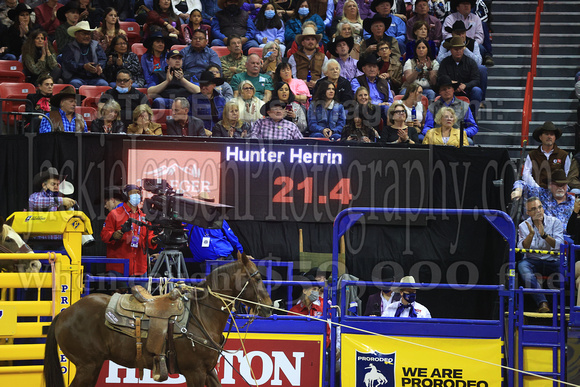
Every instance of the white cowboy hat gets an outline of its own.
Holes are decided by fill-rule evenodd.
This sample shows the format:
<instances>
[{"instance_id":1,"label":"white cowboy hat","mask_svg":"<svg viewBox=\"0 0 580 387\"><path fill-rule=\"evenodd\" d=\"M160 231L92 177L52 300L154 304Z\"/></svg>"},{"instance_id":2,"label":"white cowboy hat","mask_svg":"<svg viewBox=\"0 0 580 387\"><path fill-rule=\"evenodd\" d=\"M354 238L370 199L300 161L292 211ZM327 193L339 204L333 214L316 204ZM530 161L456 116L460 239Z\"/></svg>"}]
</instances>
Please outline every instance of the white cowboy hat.
<instances>
[{"instance_id":1,"label":"white cowboy hat","mask_svg":"<svg viewBox=\"0 0 580 387\"><path fill-rule=\"evenodd\" d=\"M409 283L413 284L416 283L416 282L413 276L405 276L398 282L403 283ZM417 287L402 286L398 288L399 290L408 289L420 289Z\"/></svg>"},{"instance_id":2,"label":"white cowboy hat","mask_svg":"<svg viewBox=\"0 0 580 387\"><path fill-rule=\"evenodd\" d=\"M78 31L85 31L92 32L96 30L97 29L91 29L88 21L80 21L82 22L78 22L75 26L72 26L67 29L67 33L72 37L75 37L75 33Z\"/></svg>"}]
</instances>

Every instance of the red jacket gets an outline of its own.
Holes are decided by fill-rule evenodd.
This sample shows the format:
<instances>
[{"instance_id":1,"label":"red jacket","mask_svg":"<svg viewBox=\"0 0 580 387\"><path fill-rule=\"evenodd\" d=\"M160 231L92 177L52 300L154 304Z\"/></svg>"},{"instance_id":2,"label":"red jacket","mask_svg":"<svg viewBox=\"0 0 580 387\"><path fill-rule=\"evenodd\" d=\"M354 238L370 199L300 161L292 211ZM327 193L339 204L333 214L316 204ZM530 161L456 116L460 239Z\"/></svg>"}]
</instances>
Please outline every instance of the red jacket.
<instances>
[{"instance_id":1,"label":"red jacket","mask_svg":"<svg viewBox=\"0 0 580 387\"><path fill-rule=\"evenodd\" d=\"M124 203L123 205L113 210L108 214L101 233L101 238L103 242L107 244L107 258L129 258L129 275L141 275L147 273L147 257L145 253L145 247L154 248L157 246L150 242L154 235L153 232L145 227L132 224L132 230L125 233L122 238L118 240L112 239L113 233L121 228L121 227L130 217L145 222L145 214L139 209L134 214L128 204ZM113 270L123 273L123 264L106 264L106 271ZM139 237L138 248L131 247L131 240L134 235Z\"/></svg>"}]
</instances>

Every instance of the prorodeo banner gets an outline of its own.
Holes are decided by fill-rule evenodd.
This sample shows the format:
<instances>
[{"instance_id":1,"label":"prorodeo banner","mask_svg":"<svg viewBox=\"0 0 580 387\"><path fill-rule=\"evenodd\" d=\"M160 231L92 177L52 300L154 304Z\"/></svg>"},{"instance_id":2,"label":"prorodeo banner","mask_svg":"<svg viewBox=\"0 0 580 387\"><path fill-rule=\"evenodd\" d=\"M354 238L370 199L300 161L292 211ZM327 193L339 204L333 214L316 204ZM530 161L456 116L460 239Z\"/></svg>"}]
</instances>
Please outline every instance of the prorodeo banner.
<instances>
[{"instance_id":1,"label":"prorodeo banner","mask_svg":"<svg viewBox=\"0 0 580 387\"><path fill-rule=\"evenodd\" d=\"M496 366L433 350L385 337L350 334L343 334L341 338L342 387L376 386L387 387L489 387L501 385L502 380L500 367L502 359L501 347L502 343L500 339L461 339L398 337L403 340L478 359L497 364Z\"/></svg>"}]
</instances>

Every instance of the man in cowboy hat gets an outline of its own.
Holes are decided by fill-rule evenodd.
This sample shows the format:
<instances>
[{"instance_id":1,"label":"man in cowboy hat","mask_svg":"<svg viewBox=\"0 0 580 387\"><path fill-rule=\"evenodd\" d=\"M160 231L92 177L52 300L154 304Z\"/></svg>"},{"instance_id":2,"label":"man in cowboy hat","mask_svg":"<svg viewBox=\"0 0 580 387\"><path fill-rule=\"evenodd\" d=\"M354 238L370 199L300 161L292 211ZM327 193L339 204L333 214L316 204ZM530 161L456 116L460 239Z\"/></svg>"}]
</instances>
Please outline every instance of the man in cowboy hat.
<instances>
[{"instance_id":1,"label":"man in cowboy hat","mask_svg":"<svg viewBox=\"0 0 580 387\"><path fill-rule=\"evenodd\" d=\"M250 138L257 139L272 139L281 140L302 139L303 137L297 125L289 120L285 120L286 112L285 108L286 104L278 100L272 100L274 101L269 101L262 106L260 112L265 117L256 121L252 126L250 134Z\"/></svg>"},{"instance_id":2,"label":"man in cowboy hat","mask_svg":"<svg viewBox=\"0 0 580 387\"><path fill-rule=\"evenodd\" d=\"M116 75L116 87L108 90L102 94L98 104L98 112L104 104L111 100L117 101L121 107L120 118L123 122L126 129L132 122L132 114L136 107L143 104L149 105L149 100L147 96L133 86L133 82L131 72L126 69L120 69Z\"/></svg>"},{"instance_id":3,"label":"man in cowboy hat","mask_svg":"<svg viewBox=\"0 0 580 387\"><path fill-rule=\"evenodd\" d=\"M221 62L219 57L215 51L207 46L207 36L205 31L200 29L192 32L191 44L180 52L183 56L183 67L184 71L188 72L197 78L199 78L202 72L206 70L208 66L212 64L218 66L221 70Z\"/></svg>"},{"instance_id":4,"label":"man in cowboy hat","mask_svg":"<svg viewBox=\"0 0 580 387\"><path fill-rule=\"evenodd\" d=\"M445 76L438 77L438 85L440 98L431 103L426 114L425 123L422 132L423 137L428 131L434 127L434 118L442 107L451 107L455 112L458 121L453 125L456 128L464 127L464 129L469 138L470 144L474 143L472 139L478 131L478 126L467 103L455 97L454 93L459 84L452 81L450 77L445 75Z\"/></svg>"},{"instance_id":5,"label":"man in cowboy hat","mask_svg":"<svg viewBox=\"0 0 580 387\"><path fill-rule=\"evenodd\" d=\"M172 106L172 118L167 120L167 135L174 136L199 136L208 137L204 128L204 122L200 119L191 115L190 112L190 103L185 97L176 97Z\"/></svg>"},{"instance_id":6,"label":"man in cowboy hat","mask_svg":"<svg viewBox=\"0 0 580 387\"><path fill-rule=\"evenodd\" d=\"M354 38L352 37L345 38L339 35L328 46L328 50L336 59L340 66L340 75L349 81L358 76L362 75L362 72L357 67L358 60L352 58L350 54L354 46Z\"/></svg>"},{"instance_id":7,"label":"man in cowboy hat","mask_svg":"<svg viewBox=\"0 0 580 387\"><path fill-rule=\"evenodd\" d=\"M92 39L92 33L96 30L90 28L88 21L80 21L76 26L69 27L67 31L69 35L76 39L65 46L62 52L62 75L65 82L71 84L77 89L83 85L105 86L109 85L103 76L103 69L106 64L107 58L101 46L97 41Z\"/></svg>"},{"instance_id":8,"label":"man in cowboy hat","mask_svg":"<svg viewBox=\"0 0 580 387\"><path fill-rule=\"evenodd\" d=\"M400 53L404 55L406 48L406 23L398 16L392 12L395 0L373 0L371 4L371 10L381 17L386 19L390 19L390 23L385 25L386 31L386 35L393 37L397 40ZM364 35L364 39L368 39L371 33L367 31ZM402 14L406 13L404 8L396 11Z\"/></svg>"},{"instance_id":9,"label":"man in cowboy hat","mask_svg":"<svg viewBox=\"0 0 580 387\"><path fill-rule=\"evenodd\" d=\"M518 248L538 250L559 250L559 246L564 243L562 223L557 218L545 214L542 203L538 197L529 197L526 202L526 210L529 218L520 223L518 229ZM560 264L558 255L554 255L539 253L525 253L524 257L518 264L518 271L526 287L538 289L542 288L538 283L535 273L541 273L542 275L549 276L554 273L561 273ZM532 296L538 308L536 312L543 313L549 313L550 311L545 294L537 293L533 293Z\"/></svg>"},{"instance_id":10,"label":"man in cowboy hat","mask_svg":"<svg viewBox=\"0 0 580 387\"><path fill-rule=\"evenodd\" d=\"M222 10L217 12L211 23L213 39L211 46L227 46L230 35L237 35L241 37L243 50L246 54L251 47L259 47L255 39L256 28L248 12L244 11L241 7L244 2L243 0L218 0L218 7Z\"/></svg>"},{"instance_id":11,"label":"man in cowboy hat","mask_svg":"<svg viewBox=\"0 0 580 387\"><path fill-rule=\"evenodd\" d=\"M363 27L366 32L365 40L361 43L360 51L362 55L367 55L373 53L377 54L377 43L383 40L389 41L391 44L392 54L397 58L401 56L401 51L398 42L395 37L390 36L386 33L387 27L391 25L391 17L383 17L377 13L374 16L363 21Z\"/></svg>"},{"instance_id":12,"label":"man in cowboy hat","mask_svg":"<svg viewBox=\"0 0 580 387\"><path fill-rule=\"evenodd\" d=\"M407 40L412 40L414 39L412 30L415 22L420 21L424 21L429 27L428 39L434 42L436 46L439 46L442 40L442 28L441 21L436 17L429 14L429 0L416 0L414 6L414 15L407 22Z\"/></svg>"},{"instance_id":13,"label":"man in cowboy hat","mask_svg":"<svg viewBox=\"0 0 580 387\"><path fill-rule=\"evenodd\" d=\"M167 53L167 67L165 71L161 71L155 72L155 76L159 79L157 85L148 88L148 96L154 99L153 104L153 108L160 108L164 109L171 108L174 98L179 97L187 97L191 94L200 92L199 86L193 83L193 75L183 69L183 54L178 50L172 50Z\"/></svg>"},{"instance_id":14,"label":"man in cowboy hat","mask_svg":"<svg viewBox=\"0 0 580 387\"><path fill-rule=\"evenodd\" d=\"M562 130L558 128L550 121L546 121L543 125L534 130L532 136L535 141L542 143L539 147L530 152L526 158L522 175L522 180L530 187L538 187L547 188L547 182L551 175L558 169L563 169L567 176L569 171L571 162L570 158L567 152L557 147L556 140L560 138L562 134Z\"/></svg>"},{"instance_id":15,"label":"man in cowboy hat","mask_svg":"<svg viewBox=\"0 0 580 387\"><path fill-rule=\"evenodd\" d=\"M50 103L53 108L58 106L59 107L58 111L52 110L49 114L50 122L47 118L43 118L40 124L39 133L60 132L87 132L87 127L86 123L81 115L74 112L77 105L77 98L78 96L73 86L67 86L61 90L58 94L51 96ZM81 100L85 97L84 96L80 96Z\"/></svg>"},{"instance_id":16,"label":"man in cowboy hat","mask_svg":"<svg viewBox=\"0 0 580 387\"><path fill-rule=\"evenodd\" d=\"M431 318L431 315L428 309L424 306L416 301L416 290L420 288L413 286L402 286L399 291L401 297L399 302L390 303L382 313L382 317L396 317L419 318ZM405 276L399 281L402 283L414 284L415 280L413 276Z\"/></svg>"},{"instance_id":17,"label":"man in cowboy hat","mask_svg":"<svg viewBox=\"0 0 580 387\"><path fill-rule=\"evenodd\" d=\"M315 30L309 26L303 29L302 34L296 35L295 41L300 49L290 57L288 61L292 68L292 77L304 80L307 84L311 91L318 80L323 76L322 68L328 60L325 54L320 52L318 48L319 43L322 38L322 34L317 34Z\"/></svg>"},{"instance_id":18,"label":"man in cowboy hat","mask_svg":"<svg viewBox=\"0 0 580 387\"><path fill-rule=\"evenodd\" d=\"M55 39L57 43L57 49L60 54L66 45L74 41L74 36L70 36L68 33L68 28L74 26L78 23L80 16L80 4L76 1L71 1L66 4L57 10L56 17L59 21L59 26L55 30Z\"/></svg>"},{"instance_id":19,"label":"man in cowboy hat","mask_svg":"<svg viewBox=\"0 0 580 387\"><path fill-rule=\"evenodd\" d=\"M57 10L64 6L56 0L47 0L35 8L35 12L37 17L37 23L46 31L48 35L50 40L54 39L56 29L61 23L57 16Z\"/></svg>"},{"instance_id":20,"label":"man in cowboy hat","mask_svg":"<svg viewBox=\"0 0 580 387\"><path fill-rule=\"evenodd\" d=\"M261 99L265 102L269 101L272 95L272 91L274 90L272 83L272 78L267 74L261 74L262 58L258 55L256 53L248 55L246 63L246 72L238 73L233 76L230 85L233 89L234 97L237 97L239 93L238 88L241 83L246 80L251 82L255 89L255 96L259 99Z\"/></svg>"},{"instance_id":21,"label":"man in cowboy hat","mask_svg":"<svg viewBox=\"0 0 580 387\"><path fill-rule=\"evenodd\" d=\"M218 123L221 119L226 101L224 97L223 97L215 90L216 86L221 86L225 81L221 78L215 78L214 74L208 70L202 72L199 79L200 93L190 95L188 98L191 104L191 116L197 117L202 120L203 120L205 129L212 131L214 125Z\"/></svg>"},{"instance_id":22,"label":"man in cowboy hat","mask_svg":"<svg viewBox=\"0 0 580 387\"><path fill-rule=\"evenodd\" d=\"M362 71L363 75L356 77L352 82L352 89L355 94L360 85L366 87L369 92L369 96L373 104L381 106L381 105L385 106L390 105L393 101L393 97L391 94L391 89L388 81L379 77L379 62L375 54L370 54L362 57L357 64L358 69Z\"/></svg>"}]
</instances>

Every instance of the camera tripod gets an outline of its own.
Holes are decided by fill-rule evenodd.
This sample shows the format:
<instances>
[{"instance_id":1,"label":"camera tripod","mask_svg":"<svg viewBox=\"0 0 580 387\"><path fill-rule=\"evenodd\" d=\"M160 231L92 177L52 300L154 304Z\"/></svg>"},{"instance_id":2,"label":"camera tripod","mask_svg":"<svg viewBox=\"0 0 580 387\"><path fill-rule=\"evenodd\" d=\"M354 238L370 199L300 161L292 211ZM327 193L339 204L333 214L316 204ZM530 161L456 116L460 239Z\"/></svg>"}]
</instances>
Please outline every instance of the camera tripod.
<instances>
[{"instance_id":1,"label":"camera tripod","mask_svg":"<svg viewBox=\"0 0 580 387\"><path fill-rule=\"evenodd\" d=\"M175 249L168 249L161 251L149 275L151 277L181 278L189 278L188 272L186 266L182 252ZM174 283L168 283L169 291L173 290ZM165 264L166 270L162 272L162 265ZM175 268L175 277L173 274Z\"/></svg>"}]
</instances>

